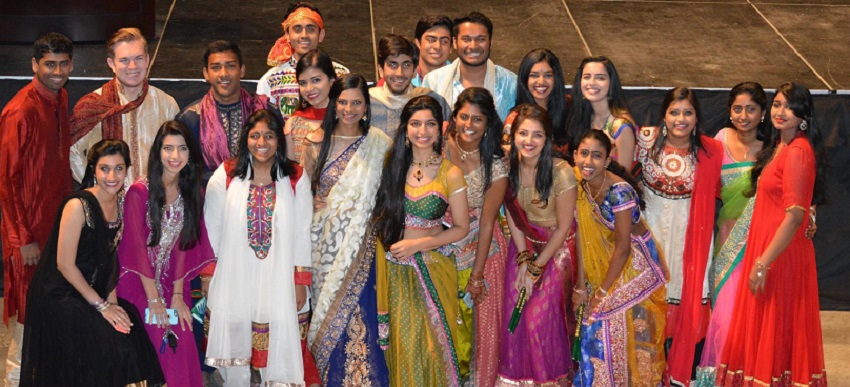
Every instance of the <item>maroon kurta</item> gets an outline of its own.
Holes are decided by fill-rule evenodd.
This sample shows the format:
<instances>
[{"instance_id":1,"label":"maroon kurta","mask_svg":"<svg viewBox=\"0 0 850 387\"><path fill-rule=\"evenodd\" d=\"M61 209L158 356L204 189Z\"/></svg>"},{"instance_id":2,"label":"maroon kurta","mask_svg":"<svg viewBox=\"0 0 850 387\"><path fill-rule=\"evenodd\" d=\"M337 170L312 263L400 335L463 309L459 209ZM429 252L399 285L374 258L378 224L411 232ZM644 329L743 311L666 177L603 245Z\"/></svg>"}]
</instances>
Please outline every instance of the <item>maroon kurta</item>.
<instances>
[{"instance_id":1,"label":"maroon kurta","mask_svg":"<svg viewBox=\"0 0 850 387\"><path fill-rule=\"evenodd\" d=\"M34 78L32 82L19 91L3 110L0 120L0 208L2 212L0 231L2 238L4 273L4 323L8 323L8 317L18 313L18 321L23 323L27 290L36 265L23 266L20 247L36 242L42 249L52 228L54 219L63 199L72 191L69 160L70 134L67 92L62 88L57 94L51 91Z\"/></svg>"}]
</instances>

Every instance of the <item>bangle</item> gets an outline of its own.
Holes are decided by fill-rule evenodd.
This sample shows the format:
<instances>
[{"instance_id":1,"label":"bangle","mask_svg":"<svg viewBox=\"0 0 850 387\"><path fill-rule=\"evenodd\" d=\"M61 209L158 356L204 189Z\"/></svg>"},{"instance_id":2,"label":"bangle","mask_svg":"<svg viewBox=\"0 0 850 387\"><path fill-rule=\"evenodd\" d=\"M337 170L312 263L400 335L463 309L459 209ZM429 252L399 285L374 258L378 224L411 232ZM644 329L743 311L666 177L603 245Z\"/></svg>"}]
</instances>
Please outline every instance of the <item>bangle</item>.
<instances>
[{"instance_id":1,"label":"bangle","mask_svg":"<svg viewBox=\"0 0 850 387\"><path fill-rule=\"evenodd\" d=\"M200 276L201 281L203 282L207 282L211 280L212 278L212 276Z\"/></svg>"},{"instance_id":2,"label":"bangle","mask_svg":"<svg viewBox=\"0 0 850 387\"><path fill-rule=\"evenodd\" d=\"M760 260L761 257L758 257L754 264L755 267L757 272L756 275L759 277L763 277L770 268L771 267L767 266L762 262Z\"/></svg>"},{"instance_id":3,"label":"bangle","mask_svg":"<svg viewBox=\"0 0 850 387\"><path fill-rule=\"evenodd\" d=\"M156 298L152 299L147 299L147 302L150 303L160 303L164 304L164 300L160 298Z\"/></svg>"},{"instance_id":4,"label":"bangle","mask_svg":"<svg viewBox=\"0 0 850 387\"><path fill-rule=\"evenodd\" d=\"M573 292L580 294L583 294L587 292L587 290L586 288L584 289L573 288Z\"/></svg>"},{"instance_id":5,"label":"bangle","mask_svg":"<svg viewBox=\"0 0 850 387\"><path fill-rule=\"evenodd\" d=\"M470 278L468 282L469 282L469 285L473 287L478 288L485 286L485 282L483 277L479 278L481 279L476 279Z\"/></svg>"},{"instance_id":6,"label":"bangle","mask_svg":"<svg viewBox=\"0 0 850 387\"><path fill-rule=\"evenodd\" d=\"M110 306L111 304L109 301L101 299L101 300L95 302L90 304L93 308L94 307L97 312L102 312Z\"/></svg>"},{"instance_id":7,"label":"bangle","mask_svg":"<svg viewBox=\"0 0 850 387\"><path fill-rule=\"evenodd\" d=\"M594 298L601 301L602 300L608 295L608 292L604 289L600 287L601 288L598 288L594 294ZM602 294L602 296L599 295L600 291Z\"/></svg>"},{"instance_id":8,"label":"bangle","mask_svg":"<svg viewBox=\"0 0 850 387\"><path fill-rule=\"evenodd\" d=\"M529 251L525 250L521 252L516 256L516 262L518 266L520 266L527 261L532 260L531 255Z\"/></svg>"}]
</instances>

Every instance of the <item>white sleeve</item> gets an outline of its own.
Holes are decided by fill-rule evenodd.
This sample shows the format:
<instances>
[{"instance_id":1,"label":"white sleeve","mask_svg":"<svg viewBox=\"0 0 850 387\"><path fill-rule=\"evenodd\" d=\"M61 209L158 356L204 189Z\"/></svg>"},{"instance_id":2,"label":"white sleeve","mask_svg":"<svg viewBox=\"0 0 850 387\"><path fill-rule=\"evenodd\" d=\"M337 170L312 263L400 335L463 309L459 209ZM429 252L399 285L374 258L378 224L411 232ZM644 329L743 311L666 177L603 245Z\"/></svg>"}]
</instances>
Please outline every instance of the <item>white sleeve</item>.
<instances>
[{"instance_id":1,"label":"white sleeve","mask_svg":"<svg viewBox=\"0 0 850 387\"><path fill-rule=\"evenodd\" d=\"M312 199L312 193L310 183L310 178L306 173L302 173L300 178L296 185L296 194L294 200L294 218L293 222L294 230L294 263L296 267L312 267L311 251L312 247L311 238L311 228L313 212Z\"/></svg>"},{"instance_id":2,"label":"white sleeve","mask_svg":"<svg viewBox=\"0 0 850 387\"><path fill-rule=\"evenodd\" d=\"M224 163L214 173L208 183L205 195L204 212L204 218L209 240L216 256L218 257L222 239L222 235L224 223L226 198L226 174L224 168Z\"/></svg>"},{"instance_id":3,"label":"white sleeve","mask_svg":"<svg viewBox=\"0 0 850 387\"><path fill-rule=\"evenodd\" d=\"M277 102L276 99L272 97L271 92L270 85L269 87L268 79L272 71L275 70L275 66L266 72L259 80L257 86L256 95L264 95L268 97L270 102L275 106Z\"/></svg>"},{"instance_id":4,"label":"white sleeve","mask_svg":"<svg viewBox=\"0 0 850 387\"><path fill-rule=\"evenodd\" d=\"M85 175L85 170L87 162L87 158L86 154L90 147L98 142L102 139L101 126L99 122L91 131L71 146L70 150L69 159L71 168L72 176L74 180L81 183Z\"/></svg>"}]
</instances>

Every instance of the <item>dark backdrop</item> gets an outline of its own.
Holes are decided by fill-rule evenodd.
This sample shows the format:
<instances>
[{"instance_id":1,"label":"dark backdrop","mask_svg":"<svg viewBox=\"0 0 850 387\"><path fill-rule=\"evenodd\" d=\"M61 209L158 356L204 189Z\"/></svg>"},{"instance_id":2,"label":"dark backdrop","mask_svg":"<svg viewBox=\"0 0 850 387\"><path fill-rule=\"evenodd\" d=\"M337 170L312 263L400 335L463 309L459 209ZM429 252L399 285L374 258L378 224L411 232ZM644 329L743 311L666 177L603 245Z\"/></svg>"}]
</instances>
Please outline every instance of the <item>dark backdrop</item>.
<instances>
[{"instance_id":1,"label":"dark backdrop","mask_svg":"<svg viewBox=\"0 0 850 387\"><path fill-rule=\"evenodd\" d=\"M824 138L829 164L826 187L827 203L818 208L818 231L814 241L816 252L821 308L827 310L850 310L850 240L848 232L841 224L850 218L850 149L848 143L850 128L846 123L850 122L850 94L814 95L816 116ZM657 124L660 116L660 104L667 89L628 89L626 93L630 108L638 125ZM728 123L727 90L697 90L704 120L703 127L711 136ZM203 96L208 89L207 83L200 81L160 81L150 82L173 96L182 107ZM67 86L72 106L83 95L99 87L105 81L72 79ZM4 106L29 80L6 80L0 80L0 106ZM254 82L243 81L244 88L253 91L256 87Z\"/></svg>"}]
</instances>

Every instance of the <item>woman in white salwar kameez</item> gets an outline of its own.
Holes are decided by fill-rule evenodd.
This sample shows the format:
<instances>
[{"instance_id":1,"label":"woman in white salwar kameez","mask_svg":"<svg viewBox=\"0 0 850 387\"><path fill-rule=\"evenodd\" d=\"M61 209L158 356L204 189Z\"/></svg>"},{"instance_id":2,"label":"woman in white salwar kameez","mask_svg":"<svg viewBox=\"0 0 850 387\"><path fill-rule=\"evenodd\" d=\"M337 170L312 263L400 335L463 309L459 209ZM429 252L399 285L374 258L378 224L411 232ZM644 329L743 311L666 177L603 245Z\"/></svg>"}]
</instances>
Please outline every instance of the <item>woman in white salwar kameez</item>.
<instances>
[{"instance_id":1,"label":"woman in white salwar kameez","mask_svg":"<svg viewBox=\"0 0 850 387\"><path fill-rule=\"evenodd\" d=\"M206 195L205 218L210 240L218 260L208 295L208 307L211 312L206 364L218 368L225 381L225 386L249 386L251 381L250 367L259 370L262 386L303 386L305 381L297 313L306 301L307 287L310 283L310 223L312 216L312 197L309 178L296 163L287 160L281 124L268 110L261 110L249 116L239 143L238 156L224 163L217 169L209 182Z\"/></svg>"}]
</instances>

